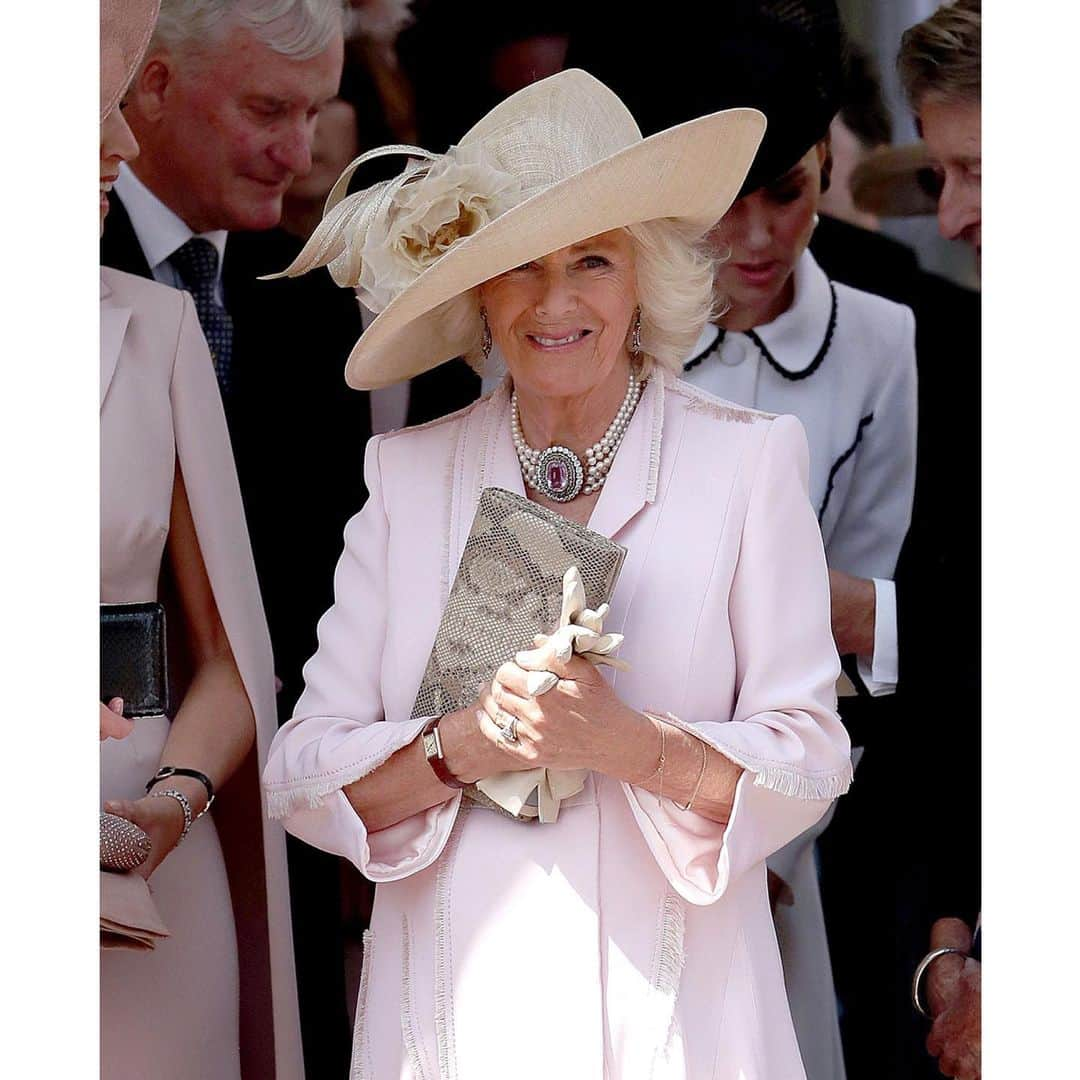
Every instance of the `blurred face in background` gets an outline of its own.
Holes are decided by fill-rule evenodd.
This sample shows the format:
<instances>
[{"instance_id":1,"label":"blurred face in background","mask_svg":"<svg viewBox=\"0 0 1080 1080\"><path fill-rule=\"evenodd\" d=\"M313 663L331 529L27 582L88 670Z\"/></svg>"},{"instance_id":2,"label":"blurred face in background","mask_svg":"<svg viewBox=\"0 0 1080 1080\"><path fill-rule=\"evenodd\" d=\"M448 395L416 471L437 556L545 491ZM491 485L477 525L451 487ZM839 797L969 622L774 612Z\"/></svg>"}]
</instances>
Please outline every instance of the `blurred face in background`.
<instances>
[{"instance_id":1,"label":"blurred face in background","mask_svg":"<svg viewBox=\"0 0 1080 1080\"><path fill-rule=\"evenodd\" d=\"M718 257L730 256L719 267L713 280L716 295L731 306L720 322L731 330L745 330L771 321L790 307L794 297L793 271L812 235L821 192L822 169L827 153L827 143L823 140L811 148L791 169L775 181L737 200L721 221L708 233L708 249Z\"/></svg>"},{"instance_id":2,"label":"blurred face in background","mask_svg":"<svg viewBox=\"0 0 1080 1080\"><path fill-rule=\"evenodd\" d=\"M119 103L111 111L102 123L100 129L100 229L103 234L105 220L108 210L108 194L119 174L120 163L134 159L139 154L139 146L124 116L122 108Z\"/></svg>"},{"instance_id":3,"label":"blurred face in background","mask_svg":"<svg viewBox=\"0 0 1080 1080\"><path fill-rule=\"evenodd\" d=\"M939 232L946 238L963 240L975 248L977 255L981 255L981 103L947 101L933 96L926 96L920 103L918 114L918 127L933 160L938 181L941 187L938 205Z\"/></svg>"},{"instance_id":4,"label":"blurred face in background","mask_svg":"<svg viewBox=\"0 0 1080 1080\"><path fill-rule=\"evenodd\" d=\"M325 104L318 114L311 149L311 168L305 175L295 177L289 189L287 198L307 202L312 201L319 202L323 201L344 169L359 153L356 110L350 103L339 98L334 98Z\"/></svg>"},{"instance_id":5,"label":"blurred face in background","mask_svg":"<svg viewBox=\"0 0 1080 1080\"><path fill-rule=\"evenodd\" d=\"M828 190L822 193L818 203L820 212L869 230L876 231L881 227L877 216L856 206L851 195L850 180L853 172L870 150L845 123L838 114L830 124L830 146L832 165Z\"/></svg>"},{"instance_id":6,"label":"blurred face in background","mask_svg":"<svg viewBox=\"0 0 1080 1080\"><path fill-rule=\"evenodd\" d=\"M159 50L149 55L129 97L129 117L143 149L136 172L153 191L196 232L224 229L262 230L279 224L283 195L296 176L305 176L311 169L316 120L322 107L336 95L342 69L343 45L339 34L323 52L305 61L281 55L260 42L248 29L233 27L219 44L181 53Z\"/></svg>"}]
</instances>

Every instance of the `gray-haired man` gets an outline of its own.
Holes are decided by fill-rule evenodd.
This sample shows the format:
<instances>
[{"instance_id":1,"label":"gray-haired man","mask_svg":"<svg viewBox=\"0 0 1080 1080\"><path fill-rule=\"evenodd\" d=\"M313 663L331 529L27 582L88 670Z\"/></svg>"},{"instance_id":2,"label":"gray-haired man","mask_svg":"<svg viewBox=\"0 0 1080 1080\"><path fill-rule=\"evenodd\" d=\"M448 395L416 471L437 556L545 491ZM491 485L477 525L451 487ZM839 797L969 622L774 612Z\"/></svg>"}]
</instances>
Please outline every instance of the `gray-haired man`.
<instances>
[{"instance_id":1,"label":"gray-haired man","mask_svg":"<svg viewBox=\"0 0 1080 1080\"><path fill-rule=\"evenodd\" d=\"M142 67L127 95L125 115L142 148L131 170L139 181L198 235L216 230L267 229L279 223L283 195L294 177L306 175L311 166L311 147L317 113L337 92L343 61L341 0L164 0L158 26Z\"/></svg>"}]
</instances>

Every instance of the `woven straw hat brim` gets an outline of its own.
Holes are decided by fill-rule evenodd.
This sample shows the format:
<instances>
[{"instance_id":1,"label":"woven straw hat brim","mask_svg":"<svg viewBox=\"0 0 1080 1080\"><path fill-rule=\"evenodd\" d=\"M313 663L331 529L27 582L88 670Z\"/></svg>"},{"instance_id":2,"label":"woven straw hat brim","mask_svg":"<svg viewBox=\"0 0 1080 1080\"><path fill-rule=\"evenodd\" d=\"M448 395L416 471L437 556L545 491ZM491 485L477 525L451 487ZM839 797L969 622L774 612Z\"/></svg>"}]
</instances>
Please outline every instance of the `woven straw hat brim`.
<instances>
[{"instance_id":1,"label":"woven straw hat brim","mask_svg":"<svg viewBox=\"0 0 1080 1080\"><path fill-rule=\"evenodd\" d=\"M931 156L922 141L904 146L885 146L872 151L852 172L849 187L856 206L865 211L885 217L923 216L936 214L938 200L934 190L934 181Z\"/></svg>"},{"instance_id":2,"label":"woven straw hat brim","mask_svg":"<svg viewBox=\"0 0 1080 1080\"><path fill-rule=\"evenodd\" d=\"M376 389L418 375L465 352L469 343L447 337L434 310L445 302L498 275L564 247L617 228L663 218L679 219L703 230L718 221L730 207L752 163L766 127L765 115L755 109L732 109L684 123L646 138L531 196L457 244L399 294L369 326L351 352L346 365L346 382L355 389Z\"/></svg>"},{"instance_id":3,"label":"woven straw hat brim","mask_svg":"<svg viewBox=\"0 0 1080 1080\"><path fill-rule=\"evenodd\" d=\"M160 0L101 0L100 11L100 119L102 123L119 101L131 80L150 42L159 12Z\"/></svg>"}]
</instances>

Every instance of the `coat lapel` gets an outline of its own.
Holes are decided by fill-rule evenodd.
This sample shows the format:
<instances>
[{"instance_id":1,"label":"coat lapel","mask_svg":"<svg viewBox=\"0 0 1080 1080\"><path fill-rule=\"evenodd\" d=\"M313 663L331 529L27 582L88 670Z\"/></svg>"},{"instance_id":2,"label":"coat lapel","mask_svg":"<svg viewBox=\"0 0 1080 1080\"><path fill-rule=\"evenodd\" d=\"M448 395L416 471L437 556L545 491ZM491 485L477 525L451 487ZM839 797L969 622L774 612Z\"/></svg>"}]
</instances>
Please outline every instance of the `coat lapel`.
<instances>
[{"instance_id":1,"label":"coat lapel","mask_svg":"<svg viewBox=\"0 0 1080 1080\"><path fill-rule=\"evenodd\" d=\"M100 330L100 387L99 410L103 407L108 390L114 375L132 309L125 307L115 306L109 302L111 291L103 279L101 285Z\"/></svg>"},{"instance_id":2,"label":"coat lapel","mask_svg":"<svg viewBox=\"0 0 1080 1080\"><path fill-rule=\"evenodd\" d=\"M462 427L454 452L454 460L451 464L451 489L444 599L453 580L472 525L481 490L486 487L498 487L526 497L519 464L510 434L510 396L509 381L505 381L471 411Z\"/></svg>"},{"instance_id":3,"label":"coat lapel","mask_svg":"<svg viewBox=\"0 0 1080 1080\"><path fill-rule=\"evenodd\" d=\"M657 368L649 379L610 470L588 523L589 529L613 539L637 513L656 499L664 408L664 373Z\"/></svg>"}]
</instances>

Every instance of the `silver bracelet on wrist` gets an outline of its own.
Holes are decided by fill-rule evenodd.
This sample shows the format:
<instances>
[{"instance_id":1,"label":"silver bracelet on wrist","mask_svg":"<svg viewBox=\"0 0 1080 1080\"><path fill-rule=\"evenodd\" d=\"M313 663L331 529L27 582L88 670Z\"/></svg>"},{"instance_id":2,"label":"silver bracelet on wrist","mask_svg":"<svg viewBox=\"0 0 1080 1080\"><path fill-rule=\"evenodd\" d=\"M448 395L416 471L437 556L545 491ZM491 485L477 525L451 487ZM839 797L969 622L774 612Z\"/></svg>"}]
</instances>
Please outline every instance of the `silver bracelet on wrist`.
<instances>
[{"instance_id":1,"label":"silver bracelet on wrist","mask_svg":"<svg viewBox=\"0 0 1080 1080\"><path fill-rule=\"evenodd\" d=\"M912 981L911 994L912 1002L917 1012L927 1019L933 1019L927 1011L923 1004L921 994L921 984L923 977L928 970L933 961L945 955L956 954L964 957L968 955L961 950L951 947L940 947L932 950L925 955L915 970Z\"/></svg>"},{"instance_id":2,"label":"silver bracelet on wrist","mask_svg":"<svg viewBox=\"0 0 1080 1080\"><path fill-rule=\"evenodd\" d=\"M191 805L187 797L178 790L170 788L150 793L149 798L169 797L174 799L180 804L184 817L184 826L177 843L177 847L185 839L194 821Z\"/></svg>"}]
</instances>

